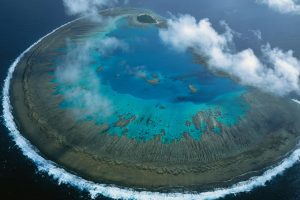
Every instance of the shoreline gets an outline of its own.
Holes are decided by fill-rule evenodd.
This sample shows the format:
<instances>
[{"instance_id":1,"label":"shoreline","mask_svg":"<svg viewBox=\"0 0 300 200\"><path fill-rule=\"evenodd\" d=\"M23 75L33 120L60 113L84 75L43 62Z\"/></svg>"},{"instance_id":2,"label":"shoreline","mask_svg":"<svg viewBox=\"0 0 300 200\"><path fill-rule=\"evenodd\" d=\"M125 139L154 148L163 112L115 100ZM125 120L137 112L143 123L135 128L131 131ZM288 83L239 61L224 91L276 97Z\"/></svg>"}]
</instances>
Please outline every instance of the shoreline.
<instances>
[{"instance_id":1,"label":"shoreline","mask_svg":"<svg viewBox=\"0 0 300 200\"><path fill-rule=\"evenodd\" d=\"M5 89L5 88L4 87L4 89ZM17 118L18 118L18 117L17 116ZM25 132L26 132L26 131L25 130Z\"/></svg>"}]
</instances>

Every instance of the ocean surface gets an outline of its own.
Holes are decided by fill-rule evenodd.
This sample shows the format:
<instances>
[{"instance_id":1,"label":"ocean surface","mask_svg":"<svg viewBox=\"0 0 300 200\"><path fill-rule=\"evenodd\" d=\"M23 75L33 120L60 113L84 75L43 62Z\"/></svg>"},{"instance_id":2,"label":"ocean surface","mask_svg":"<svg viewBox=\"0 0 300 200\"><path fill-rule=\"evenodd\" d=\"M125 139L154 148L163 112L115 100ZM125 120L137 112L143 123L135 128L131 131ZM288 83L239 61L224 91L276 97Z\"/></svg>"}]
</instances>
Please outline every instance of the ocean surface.
<instances>
[{"instance_id":1,"label":"ocean surface","mask_svg":"<svg viewBox=\"0 0 300 200\"><path fill-rule=\"evenodd\" d=\"M205 18L209 18L217 30L220 29L219 24L219 20L225 20L233 30L237 32L235 41L236 49L252 48L257 51L258 56L260 45L270 43L273 47L277 46L285 50L292 49L294 50L296 57L300 58L300 42L299 38L300 24L300 16L283 15L273 11L261 5L257 5L253 0L188 0L184 1L180 0L163 0L159 1L139 0L130 0L131 6L140 7L150 9L166 17L172 15L184 14L188 13L194 16L198 19ZM15 58L34 42L57 27L73 19L65 14L61 0L28 0L24 1L14 0L0 0L0 77L3 81L7 74L8 68ZM37 172L35 164L23 156L21 152L8 135L8 131L4 125L2 120L0 132L0 199L9 200L18 199L69 200L90 199L88 193L80 191L68 185L64 184L60 185L46 174ZM300 199L300 165L296 164L281 175L271 181L264 187L257 188L250 192L224 198L227 200L261 200L296 200ZM262 40L259 40L252 32L256 30L260 30L262 34ZM106 199L103 196L96 199Z\"/></svg>"}]
</instances>

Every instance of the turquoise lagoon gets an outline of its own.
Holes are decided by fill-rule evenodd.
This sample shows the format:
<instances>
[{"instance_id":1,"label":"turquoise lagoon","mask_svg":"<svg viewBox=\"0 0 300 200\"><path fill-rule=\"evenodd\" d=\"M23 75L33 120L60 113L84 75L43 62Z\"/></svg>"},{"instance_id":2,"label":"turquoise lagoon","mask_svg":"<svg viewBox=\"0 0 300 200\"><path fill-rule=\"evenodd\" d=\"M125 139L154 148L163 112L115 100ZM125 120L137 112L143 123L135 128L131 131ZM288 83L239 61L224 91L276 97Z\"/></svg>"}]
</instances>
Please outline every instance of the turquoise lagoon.
<instances>
[{"instance_id":1,"label":"turquoise lagoon","mask_svg":"<svg viewBox=\"0 0 300 200\"><path fill-rule=\"evenodd\" d=\"M155 25L135 26L130 26L125 18L117 20L106 32L96 32L82 38L82 41L87 40L93 44L99 44L106 39L111 38L122 42L123 46L104 52L102 50L103 46L94 45L86 51L90 58L80 68L80 78L75 82L62 82L55 77L53 81L56 85L56 93L66 97L61 104L61 109L87 109L86 98L80 95L70 98L70 93L74 92L74 88L80 88L94 93L98 93L109 102L111 111L110 115L105 115L95 107L95 112L91 112L77 116L78 121L92 121L100 126L105 124L107 128L101 134L105 133L120 136L126 136L139 142L149 141L157 137L164 143L169 143L188 135L196 140L201 140L201 135L207 133L222 134L222 126L233 126L247 113L247 104L241 97L247 90L230 79L225 77L220 77L210 72L203 66L196 62L191 52L178 52L165 45L159 38L159 30ZM72 48L79 48L85 42L77 42L69 46ZM66 58L62 57L57 60L57 64L64 65ZM202 116L201 120L198 125L193 121L197 115ZM67 51L65 48L59 51Z\"/></svg>"}]
</instances>

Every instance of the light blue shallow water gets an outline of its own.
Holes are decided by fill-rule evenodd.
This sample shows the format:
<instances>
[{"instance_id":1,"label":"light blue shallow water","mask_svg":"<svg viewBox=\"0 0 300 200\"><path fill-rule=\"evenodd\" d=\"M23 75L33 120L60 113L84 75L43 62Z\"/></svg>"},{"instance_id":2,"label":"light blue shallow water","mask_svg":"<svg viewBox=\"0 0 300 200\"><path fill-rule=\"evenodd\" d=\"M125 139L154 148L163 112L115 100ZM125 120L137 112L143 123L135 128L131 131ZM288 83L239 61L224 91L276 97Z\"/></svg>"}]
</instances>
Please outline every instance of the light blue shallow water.
<instances>
[{"instance_id":1,"label":"light blue shallow water","mask_svg":"<svg viewBox=\"0 0 300 200\"><path fill-rule=\"evenodd\" d=\"M101 45L88 49L90 57L88 65L80 68L80 78L75 82L66 84L57 79L53 80L57 85L56 93L67 97L61 105L61 109L83 109L87 106L85 96L80 94L70 97L74 92L74 88L79 88L92 93L99 92L103 98L107 99L111 106L112 113L105 117L101 111L95 113L83 114L77 119L82 120L91 120L98 124L107 124L111 126L107 133L120 136L125 135L129 138L142 142L151 140L158 136L164 144L180 139L186 134L197 140L201 140L201 135L207 132L213 132L217 134L222 134L221 126L233 126L247 113L247 105L241 97L247 90L227 78L215 76L204 67L194 62L194 58L190 52L182 53L171 49L163 44L159 37L159 31L153 24L142 28L129 26L126 19L118 20L116 27L105 34L93 34L86 38L96 43L106 38L116 38L122 41L123 48L117 48L112 51L101 52ZM208 125L206 120L201 120L197 127L193 122L193 117L200 113L208 119L212 119L215 123ZM66 58L61 58L56 62L61 65L65 64ZM126 125L120 126L116 124L121 119ZM77 48L80 44L71 44L71 48ZM95 87L96 82L100 84L101 88Z\"/></svg>"}]
</instances>

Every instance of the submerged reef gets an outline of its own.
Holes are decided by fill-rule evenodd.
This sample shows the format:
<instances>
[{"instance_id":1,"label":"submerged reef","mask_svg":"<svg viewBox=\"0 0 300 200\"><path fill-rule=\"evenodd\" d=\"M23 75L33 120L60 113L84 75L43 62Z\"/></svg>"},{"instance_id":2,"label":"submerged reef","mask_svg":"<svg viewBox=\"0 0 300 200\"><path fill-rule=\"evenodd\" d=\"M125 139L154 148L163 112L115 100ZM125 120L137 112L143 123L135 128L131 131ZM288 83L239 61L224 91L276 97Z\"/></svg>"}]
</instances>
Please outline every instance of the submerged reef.
<instances>
[{"instance_id":1,"label":"submerged reef","mask_svg":"<svg viewBox=\"0 0 300 200\"><path fill-rule=\"evenodd\" d=\"M100 14L109 19L101 22L93 22L84 18L74 21L46 37L37 45L24 55L17 66L12 81L11 95L15 119L24 136L28 139L45 155L52 160L90 180L97 182L114 184L151 190L196 190L225 185L247 178L280 160L295 147L300 133L300 107L292 101L240 85L226 76L219 76L210 72L205 66L205 62L198 62L191 52L177 52L165 46L159 39L159 29L165 26L165 20L151 11L135 9L113 9L104 11Z\"/></svg>"}]
</instances>

